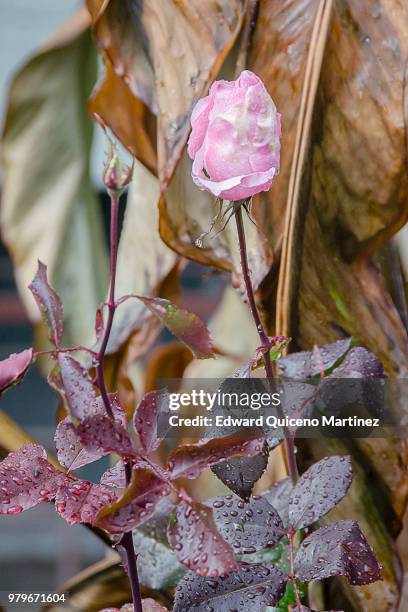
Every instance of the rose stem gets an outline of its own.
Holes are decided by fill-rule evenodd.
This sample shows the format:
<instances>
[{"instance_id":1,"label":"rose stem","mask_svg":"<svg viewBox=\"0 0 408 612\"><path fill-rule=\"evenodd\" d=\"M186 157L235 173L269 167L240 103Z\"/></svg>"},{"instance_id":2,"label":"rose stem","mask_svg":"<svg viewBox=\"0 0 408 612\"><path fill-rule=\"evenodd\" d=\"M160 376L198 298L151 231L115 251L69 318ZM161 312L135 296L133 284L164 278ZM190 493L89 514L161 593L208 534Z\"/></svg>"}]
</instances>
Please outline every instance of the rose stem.
<instances>
[{"instance_id":1,"label":"rose stem","mask_svg":"<svg viewBox=\"0 0 408 612\"><path fill-rule=\"evenodd\" d=\"M255 299L248 264L245 234L244 229L242 213L242 206L236 206L235 215L238 236L240 253L241 265L250 310L261 342L261 347L263 349L263 358L266 375L269 382L272 385L274 378L271 359L270 360L269 340L261 321ZM284 440L285 452L289 475L293 484L297 482L298 474L297 469L294 443L292 435L284 427L284 432L285 436Z\"/></svg>"},{"instance_id":2,"label":"rose stem","mask_svg":"<svg viewBox=\"0 0 408 612\"><path fill-rule=\"evenodd\" d=\"M302 609L302 605L299 593L295 579L294 560L294 538L296 531L291 526L289 533L289 545L290 567L290 577L292 581L296 600L297 609L300 610Z\"/></svg>"},{"instance_id":3,"label":"rose stem","mask_svg":"<svg viewBox=\"0 0 408 612\"><path fill-rule=\"evenodd\" d=\"M104 363L105 355L111 331L116 308L115 295L118 237L118 221L119 199L111 195L110 244L110 276L109 295L107 304L108 308L108 315L106 325L100 347L96 359L97 364L96 369L96 378L98 387L100 391L104 406L109 417L113 420L114 418L106 387L104 373ZM123 535L121 542L126 553L127 561L128 574L130 582L133 602L134 612L143 612L139 584L136 556L133 541L132 532L130 531ZM128 485L130 483L132 471L132 463L126 463L126 480Z\"/></svg>"}]
</instances>

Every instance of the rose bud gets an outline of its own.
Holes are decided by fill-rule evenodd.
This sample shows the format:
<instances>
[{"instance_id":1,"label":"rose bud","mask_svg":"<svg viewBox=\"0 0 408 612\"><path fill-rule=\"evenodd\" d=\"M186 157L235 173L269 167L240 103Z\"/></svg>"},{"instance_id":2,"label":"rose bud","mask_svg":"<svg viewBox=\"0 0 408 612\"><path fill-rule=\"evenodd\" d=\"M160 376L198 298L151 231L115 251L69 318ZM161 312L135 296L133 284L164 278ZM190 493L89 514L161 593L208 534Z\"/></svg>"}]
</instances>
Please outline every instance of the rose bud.
<instances>
[{"instance_id":1,"label":"rose bud","mask_svg":"<svg viewBox=\"0 0 408 612\"><path fill-rule=\"evenodd\" d=\"M244 70L236 81L215 81L209 91L209 95L199 100L193 110L191 118L192 131L188 143L188 154L193 160L192 177L197 186L202 190L206 190L221 199L233 201L251 198L255 194L269 189L275 174L279 173L280 157L280 115L260 78L250 71Z\"/></svg>"},{"instance_id":2,"label":"rose bud","mask_svg":"<svg viewBox=\"0 0 408 612\"><path fill-rule=\"evenodd\" d=\"M108 156L103 173L103 181L108 191L112 197L118 198L131 181L133 170L133 165L130 167L124 164L120 158L115 145L109 140L109 147L110 147Z\"/></svg>"}]
</instances>

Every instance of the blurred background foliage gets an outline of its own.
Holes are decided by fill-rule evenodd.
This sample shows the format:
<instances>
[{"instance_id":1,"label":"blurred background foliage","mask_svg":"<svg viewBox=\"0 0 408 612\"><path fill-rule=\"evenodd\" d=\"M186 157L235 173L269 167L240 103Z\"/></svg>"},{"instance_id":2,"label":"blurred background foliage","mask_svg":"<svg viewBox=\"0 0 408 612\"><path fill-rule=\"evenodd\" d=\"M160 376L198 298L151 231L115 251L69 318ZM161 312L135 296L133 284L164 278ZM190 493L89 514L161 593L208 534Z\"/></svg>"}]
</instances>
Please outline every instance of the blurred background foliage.
<instances>
[{"instance_id":1,"label":"blurred background foliage","mask_svg":"<svg viewBox=\"0 0 408 612\"><path fill-rule=\"evenodd\" d=\"M235 230L231 227L199 248L194 241L210 227L215 210L210 196L194 187L185 150L192 107L216 78L233 78L245 66L261 76L282 115L282 170L269 192L257 195L252 209L258 227L247 224L250 267L268 333L292 336L291 352L352 335L379 356L391 378L408 376L407 297L408 254L406 222L408 215L407 132L408 102L408 5L398 0L88 0L56 34L20 68L11 81L2 139L3 179L0 217L2 238L11 257L19 294L34 328L37 346L43 346L44 336L35 305L26 288L35 272L37 259L44 261L65 305L65 344L93 342L94 312L107 291L107 248L103 207L99 204L90 166L93 131L92 115L97 112L128 153L137 159L122 221L118 263L118 294L137 293L187 302L207 318L220 356L213 362L195 362L177 342L169 343L142 305L125 303L118 312L109 349L108 371L110 387L116 389L130 412L144 390L151 390L160 376L220 378L229 374L256 348L256 336L242 299ZM406 440L359 440L301 441L298 457L302 468L326 454L351 452L357 474L350 493L332 515L357 519L383 565L383 582L365 587L352 587L338 580L311 590L311 603L320 609L333 605L352 611L405 611L408 605L404 589L404 519L408 490ZM98 610L96 592L114 584L118 594L112 605L126 601L126 583L115 561L74 580L71 610ZM10 417L0 413L0 445L4 453L21 444L26 434ZM280 454L274 451L262 488L283 474ZM214 483L207 475L196 484L196 494L214 494ZM199 279L196 293L184 289ZM157 597L167 605L168 591ZM84 595L87 603L75 604Z\"/></svg>"}]
</instances>

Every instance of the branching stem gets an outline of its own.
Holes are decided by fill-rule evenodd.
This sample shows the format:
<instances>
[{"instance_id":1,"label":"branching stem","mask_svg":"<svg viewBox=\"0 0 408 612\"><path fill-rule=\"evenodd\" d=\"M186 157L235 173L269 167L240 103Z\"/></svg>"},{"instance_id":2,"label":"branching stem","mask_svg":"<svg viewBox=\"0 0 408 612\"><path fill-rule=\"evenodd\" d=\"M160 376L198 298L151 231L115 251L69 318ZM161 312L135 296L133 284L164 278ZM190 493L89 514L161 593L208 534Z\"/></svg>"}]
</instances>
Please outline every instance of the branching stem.
<instances>
[{"instance_id":1,"label":"branching stem","mask_svg":"<svg viewBox=\"0 0 408 612\"><path fill-rule=\"evenodd\" d=\"M99 350L96 356L96 381L107 413L112 420L114 417L105 382L104 373L104 363L105 355L111 333L116 307L115 294L117 259L118 241L118 223L119 199L111 196L110 240L110 280L108 302L107 301L108 313L107 320ZM127 561L128 574L130 582L133 602L134 612L143 612L137 568L137 560L134 548L132 532L130 531L123 535L121 542L126 553ZM127 484L130 483L132 471L132 463L126 463L126 476Z\"/></svg>"}]
</instances>

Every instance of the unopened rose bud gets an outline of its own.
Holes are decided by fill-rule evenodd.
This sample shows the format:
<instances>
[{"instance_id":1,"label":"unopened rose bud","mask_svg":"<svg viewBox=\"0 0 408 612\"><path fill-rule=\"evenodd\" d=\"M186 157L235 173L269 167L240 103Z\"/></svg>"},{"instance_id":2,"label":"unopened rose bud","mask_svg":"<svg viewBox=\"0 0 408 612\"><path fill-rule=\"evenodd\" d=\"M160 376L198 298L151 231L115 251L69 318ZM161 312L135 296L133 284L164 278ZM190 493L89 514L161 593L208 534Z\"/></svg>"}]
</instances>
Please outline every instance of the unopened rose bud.
<instances>
[{"instance_id":1,"label":"unopened rose bud","mask_svg":"<svg viewBox=\"0 0 408 612\"><path fill-rule=\"evenodd\" d=\"M130 167L124 164L119 155L115 146L112 142L109 142L110 148L107 161L106 162L103 174L103 181L109 193L113 197L118 198L131 181L133 170L133 163Z\"/></svg>"},{"instance_id":2,"label":"unopened rose bud","mask_svg":"<svg viewBox=\"0 0 408 612\"><path fill-rule=\"evenodd\" d=\"M188 153L193 160L192 177L197 186L202 190L206 190L221 199L233 201L248 199L259 192L269 190L274 176L278 173L280 164L280 116L261 79L251 72L246 70L234 81L215 81L211 87L208 96L199 100L194 108L191 119L192 130L188 144Z\"/></svg>"}]
</instances>

